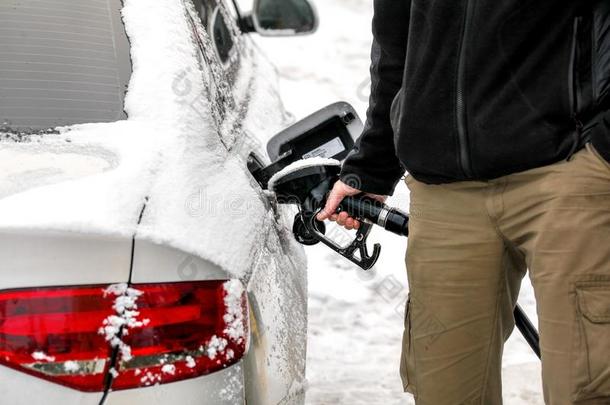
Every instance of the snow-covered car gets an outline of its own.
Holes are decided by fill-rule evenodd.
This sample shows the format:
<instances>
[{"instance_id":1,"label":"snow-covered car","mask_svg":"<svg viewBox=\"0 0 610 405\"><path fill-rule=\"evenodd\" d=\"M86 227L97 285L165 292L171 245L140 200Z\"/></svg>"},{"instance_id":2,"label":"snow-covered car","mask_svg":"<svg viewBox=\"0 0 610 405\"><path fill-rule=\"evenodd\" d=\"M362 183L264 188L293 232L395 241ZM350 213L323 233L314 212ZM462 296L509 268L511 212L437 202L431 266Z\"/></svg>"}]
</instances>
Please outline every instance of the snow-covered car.
<instances>
[{"instance_id":1,"label":"snow-covered car","mask_svg":"<svg viewBox=\"0 0 610 405\"><path fill-rule=\"evenodd\" d=\"M252 13L242 13L235 2L216 0L8 0L0 2L0 404L290 404L304 402L307 296L304 254L291 236L289 215L270 200L248 171L248 162L268 163L264 147L268 139L291 122L278 95L275 70L246 33L255 31L265 35L293 35L314 31L318 21L308 0L255 0Z\"/></svg>"}]
</instances>

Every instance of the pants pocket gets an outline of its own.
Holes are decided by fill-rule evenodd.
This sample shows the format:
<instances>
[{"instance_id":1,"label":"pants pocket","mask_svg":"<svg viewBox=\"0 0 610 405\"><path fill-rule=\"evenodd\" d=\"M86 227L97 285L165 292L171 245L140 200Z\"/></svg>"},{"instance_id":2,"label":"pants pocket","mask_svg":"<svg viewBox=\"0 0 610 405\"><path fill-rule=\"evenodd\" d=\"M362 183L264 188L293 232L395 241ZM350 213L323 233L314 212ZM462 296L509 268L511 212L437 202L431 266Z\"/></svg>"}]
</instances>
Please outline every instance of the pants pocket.
<instances>
[{"instance_id":1,"label":"pants pocket","mask_svg":"<svg viewBox=\"0 0 610 405\"><path fill-rule=\"evenodd\" d=\"M579 401L597 398L610 398L610 279L606 277L600 281L591 281L576 283L577 317L578 325L575 343L575 371L576 391L574 401Z\"/></svg>"},{"instance_id":2,"label":"pants pocket","mask_svg":"<svg viewBox=\"0 0 610 405\"><path fill-rule=\"evenodd\" d=\"M402 349L400 368L400 373L403 384L404 391L412 394L417 397L414 382L414 362L411 329L411 300L409 296L406 303Z\"/></svg>"}]
</instances>

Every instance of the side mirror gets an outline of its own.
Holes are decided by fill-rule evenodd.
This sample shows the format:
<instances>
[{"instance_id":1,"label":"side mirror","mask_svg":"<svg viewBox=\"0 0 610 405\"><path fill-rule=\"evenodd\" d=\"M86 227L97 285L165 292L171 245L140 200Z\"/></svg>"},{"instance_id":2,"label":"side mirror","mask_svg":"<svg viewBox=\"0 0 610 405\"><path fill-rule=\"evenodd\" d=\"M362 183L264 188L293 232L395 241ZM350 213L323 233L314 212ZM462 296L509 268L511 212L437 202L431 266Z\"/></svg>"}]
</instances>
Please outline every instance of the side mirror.
<instances>
[{"instance_id":1,"label":"side mirror","mask_svg":"<svg viewBox=\"0 0 610 405\"><path fill-rule=\"evenodd\" d=\"M342 161L346 157L354 145L355 139L362 133L363 125L355 110L349 103L339 102L330 105L301 120L272 137L267 144L267 152L272 164L266 167L252 159L249 161L248 168L260 185L265 188L270 177L283 168L298 160L315 157L330 158Z\"/></svg>"},{"instance_id":2,"label":"side mirror","mask_svg":"<svg viewBox=\"0 0 610 405\"><path fill-rule=\"evenodd\" d=\"M314 33L317 29L319 22L318 16L314 5L308 0L254 0L252 14L246 17L249 21L242 25L250 26L248 31L253 31L258 33L263 36L287 36L304 35Z\"/></svg>"}]
</instances>

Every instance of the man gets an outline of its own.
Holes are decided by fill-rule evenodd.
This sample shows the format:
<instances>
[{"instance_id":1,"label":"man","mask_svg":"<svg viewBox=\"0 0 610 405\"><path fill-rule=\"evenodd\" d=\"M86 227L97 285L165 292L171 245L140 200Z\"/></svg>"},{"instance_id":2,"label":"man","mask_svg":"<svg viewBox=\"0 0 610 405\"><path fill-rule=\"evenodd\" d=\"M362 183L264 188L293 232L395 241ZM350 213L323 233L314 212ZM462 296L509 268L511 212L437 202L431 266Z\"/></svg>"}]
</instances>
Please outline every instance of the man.
<instances>
[{"instance_id":1,"label":"man","mask_svg":"<svg viewBox=\"0 0 610 405\"><path fill-rule=\"evenodd\" d=\"M410 291L405 324L401 370L405 390L414 394L418 405L501 404L501 356L504 342L514 327L513 313L522 276L528 271L536 293L541 341L544 397L547 404L610 404L610 1L536 0L376 0L374 4L372 63L372 92L365 130L343 166L342 175L319 218L335 220L350 229L360 225L345 213L333 214L340 199L363 191L381 197L390 194L405 170L409 172L406 182L411 192L410 235L406 260Z\"/></svg>"}]
</instances>

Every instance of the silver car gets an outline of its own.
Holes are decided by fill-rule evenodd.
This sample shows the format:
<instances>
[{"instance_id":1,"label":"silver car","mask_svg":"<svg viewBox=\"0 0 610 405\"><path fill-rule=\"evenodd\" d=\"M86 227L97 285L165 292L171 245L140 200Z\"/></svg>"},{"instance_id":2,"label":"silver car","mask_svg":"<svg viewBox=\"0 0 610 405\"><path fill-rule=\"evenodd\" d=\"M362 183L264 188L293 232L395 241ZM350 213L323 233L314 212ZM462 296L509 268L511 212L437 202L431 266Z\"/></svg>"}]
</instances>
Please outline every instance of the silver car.
<instances>
[{"instance_id":1,"label":"silver car","mask_svg":"<svg viewBox=\"0 0 610 405\"><path fill-rule=\"evenodd\" d=\"M307 0L256 0L250 13L238 9L236 2L213 0L3 0L0 4L0 404L291 404L304 402L306 338L306 267L302 250L291 237L287 212L274 204L251 176L247 166L268 163L264 149L267 139L291 123L278 95L274 69L249 37L249 31L269 35L299 35L316 30L317 14Z\"/></svg>"}]
</instances>

